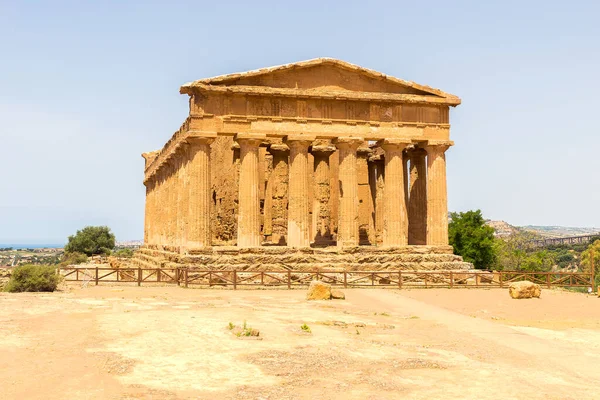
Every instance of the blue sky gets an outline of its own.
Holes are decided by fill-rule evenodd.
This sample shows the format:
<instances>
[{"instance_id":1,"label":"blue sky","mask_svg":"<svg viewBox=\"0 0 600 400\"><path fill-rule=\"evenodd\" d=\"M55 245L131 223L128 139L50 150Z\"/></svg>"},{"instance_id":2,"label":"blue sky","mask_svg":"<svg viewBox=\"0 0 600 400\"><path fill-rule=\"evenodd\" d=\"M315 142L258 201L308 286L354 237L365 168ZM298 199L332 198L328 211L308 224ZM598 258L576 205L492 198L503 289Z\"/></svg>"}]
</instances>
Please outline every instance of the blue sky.
<instances>
[{"instance_id":1,"label":"blue sky","mask_svg":"<svg viewBox=\"0 0 600 400\"><path fill-rule=\"evenodd\" d=\"M142 152L159 149L180 125L188 111L187 96L177 94L180 85L191 80L324 56L338 58L405 79L436 87L462 97L463 104L451 112L451 135L456 144L448 153L449 210L482 209L486 217L516 224L600 226L600 187L594 178L600 166L597 116L600 112L600 28L597 22L600 6L597 2L510 1L494 2L470 1L294 1L252 2L232 1L0 1L0 242L62 242L79 228L92 224L109 224L119 240L142 239L144 199Z\"/></svg>"}]
</instances>

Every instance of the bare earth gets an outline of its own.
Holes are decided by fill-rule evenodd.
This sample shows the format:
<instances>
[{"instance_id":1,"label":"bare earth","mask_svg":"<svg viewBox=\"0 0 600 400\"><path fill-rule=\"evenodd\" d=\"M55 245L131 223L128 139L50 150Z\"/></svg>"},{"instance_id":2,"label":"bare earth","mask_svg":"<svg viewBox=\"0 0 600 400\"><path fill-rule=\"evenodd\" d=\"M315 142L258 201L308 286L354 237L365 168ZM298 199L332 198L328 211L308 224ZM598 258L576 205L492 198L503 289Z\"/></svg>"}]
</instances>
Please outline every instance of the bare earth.
<instances>
[{"instance_id":1,"label":"bare earth","mask_svg":"<svg viewBox=\"0 0 600 400\"><path fill-rule=\"evenodd\" d=\"M0 399L428 399L445 398L496 399L500 398L563 399L594 398L600 388L600 299L588 295L545 290L541 299L511 300L506 290L435 289L406 291L358 289L346 291L347 301L305 302L305 291L259 291L199 290L170 287L94 287L83 289L72 286L67 291L50 294L0 294ZM227 329L228 322L241 325L245 319L250 327L258 329L263 340L240 340ZM312 335L299 330L302 323L310 325Z\"/></svg>"}]
</instances>

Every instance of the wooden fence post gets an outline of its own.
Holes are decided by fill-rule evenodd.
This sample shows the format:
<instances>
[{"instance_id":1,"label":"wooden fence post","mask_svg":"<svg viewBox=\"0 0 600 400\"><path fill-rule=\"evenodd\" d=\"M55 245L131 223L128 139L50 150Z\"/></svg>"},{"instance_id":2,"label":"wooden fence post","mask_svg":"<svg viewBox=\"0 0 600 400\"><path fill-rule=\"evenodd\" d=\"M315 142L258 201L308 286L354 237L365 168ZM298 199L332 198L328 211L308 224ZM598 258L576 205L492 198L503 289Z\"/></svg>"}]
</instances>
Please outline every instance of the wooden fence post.
<instances>
[{"instance_id":1,"label":"wooden fence post","mask_svg":"<svg viewBox=\"0 0 600 400\"><path fill-rule=\"evenodd\" d=\"M175 278L177 286L180 286L180 268L178 267L176 267L174 273Z\"/></svg>"},{"instance_id":2,"label":"wooden fence post","mask_svg":"<svg viewBox=\"0 0 600 400\"><path fill-rule=\"evenodd\" d=\"M98 266L96 266L95 271L95 285L97 286L99 282L99 270Z\"/></svg>"},{"instance_id":3,"label":"wooden fence post","mask_svg":"<svg viewBox=\"0 0 600 400\"><path fill-rule=\"evenodd\" d=\"M137 286L141 286L142 276L142 271L141 267L138 267L138 273Z\"/></svg>"},{"instance_id":4,"label":"wooden fence post","mask_svg":"<svg viewBox=\"0 0 600 400\"><path fill-rule=\"evenodd\" d=\"M547 288L550 289L551 287L551 283L550 272L547 272L546 274L546 278Z\"/></svg>"},{"instance_id":5,"label":"wooden fence post","mask_svg":"<svg viewBox=\"0 0 600 400\"><path fill-rule=\"evenodd\" d=\"M80 268L76 267L76 281L79 281L79 269Z\"/></svg>"},{"instance_id":6,"label":"wooden fence post","mask_svg":"<svg viewBox=\"0 0 600 400\"><path fill-rule=\"evenodd\" d=\"M499 272L499 282L500 288L503 288L503 271L499 271L498 274Z\"/></svg>"},{"instance_id":7,"label":"wooden fence post","mask_svg":"<svg viewBox=\"0 0 600 400\"><path fill-rule=\"evenodd\" d=\"M288 270L287 273L287 283L288 289L291 289L291 271Z\"/></svg>"},{"instance_id":8,"label":"wooden fence post","mask_svg":"<svg viewBox=\"0 0 600 400\"><path fill-rule=\"evenodd\" d=\"M344 288L347 288L347 273L345 270L343 273L344 284Z\"/></svg>"},{"instance_id":9,"label":"wooden fence post","mask_svg":"<svg viewBox=\"0 0 600 400\"><path fill-rule=\"evenodd\" d=\"M237 288L237 272L235 269L233 272L233 289L236 290Z\"/></svg>"},{"instance_id":10,"label":"wooden fence post","mask_svg":"<svg viewBox=\"0 0 600 400\"><path fill-rule=\"evenodd\" d=\"M188 268L185 268L184 273L185 277L184 275L185 280L184 283L184 287L187 288L188 286ZM209 275L209 283L211 277Z\"/></svg>"}]
</instances>

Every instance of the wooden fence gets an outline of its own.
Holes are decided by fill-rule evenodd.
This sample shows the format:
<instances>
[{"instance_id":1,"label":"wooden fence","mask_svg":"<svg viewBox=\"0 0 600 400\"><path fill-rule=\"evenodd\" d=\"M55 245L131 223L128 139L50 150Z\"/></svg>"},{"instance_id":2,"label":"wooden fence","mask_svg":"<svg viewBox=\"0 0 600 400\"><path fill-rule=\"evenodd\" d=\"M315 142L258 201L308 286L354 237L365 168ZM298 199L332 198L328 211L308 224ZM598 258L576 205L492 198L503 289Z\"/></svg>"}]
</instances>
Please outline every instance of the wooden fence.
<instances>
[{"instance_id":1,"label":"wooden fence","mask_svg":"<svg viewBox=\"0 0 600 400\"><path fill-rule=\"evenodd\" d=\"M89 268L67 267L57 270L67 282L81 282L85 285L106 283L151 284L171 284L201 287L223 287L236 289L250 287L276 287L289 289L308 286L312 280L320 280L332 285L346 288L361 287L418 288L471 288L475 287L496 288L507 287L511 282L528 280L548 288L557 287L593 287L593 273L499 271L417 271L314 271L310 272L298 271L220 271L191 268L122 268L116 269L104 267Z\"/></svg>"}]
</instances>

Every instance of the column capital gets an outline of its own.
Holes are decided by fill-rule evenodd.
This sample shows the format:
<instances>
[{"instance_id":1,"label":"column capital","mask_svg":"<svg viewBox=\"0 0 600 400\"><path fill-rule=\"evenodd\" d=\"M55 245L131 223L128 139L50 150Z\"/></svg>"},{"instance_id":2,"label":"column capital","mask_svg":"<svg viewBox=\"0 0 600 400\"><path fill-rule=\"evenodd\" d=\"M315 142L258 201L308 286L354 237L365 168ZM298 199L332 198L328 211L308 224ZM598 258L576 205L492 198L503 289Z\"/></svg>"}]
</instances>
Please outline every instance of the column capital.
<instances>
[{"instance_id":1,"label":"column capital","mask_svg":"<svg viewBox=\"0 0 600 400\"><path fill-rule=\"evenodd\" d=\"M212 143L217 137L217 132L191 130L186 137L186 141L189 143L192 143L200 141L202 145L207 143L205 142Z\"/></svg>"},{"instance_id":2,"label":"column capital","mask_svg":"<svg viewBox=\"0 0 600 400\"><path fill-rule=\"evenodd\" d=\"M266 134L250 133L239 133L234 136L234 140L241 145L259 146L266 138Z\"/></svg>"},{"instance_id":3,"label":"column capital","mask_svg":"<svg viewBox=\"0 0 600 400\"><path fill-rule=\"evenodd\" d=\"M290 151L290 149L288 145L284 143L275 143L268 146L267 150L269 153L280 152L284 153Z\"/></svg>"},{"instance_id":4,"label":"column capital","mask_svg":"<svg viewBox=\"0 0 600 400\"><path fill-rule=\"evenodd\" d=\"M399 139L394 138L390 139L384 139L380 140L377 142L378 146L379 146L385 150L402 150L404 149L412 143L409 139Z\"/></svg>"},{"instance_id":5,"label":"column capital","mask_svg":"<svg viewBox=\"0 0 600 400\"><path fill-rule=\"evenodd\" d=\"M289 146L296 145L303 145L308 146L317 139L314 135L288 135L288 136L284 138L284 142Z\"/></svg>"},{"instance_id":6,"label":"column capital","mask_svg":"<svg viewBox=\"0 0 600 400\"><path fill-rule=\"evenodd\" d=\"M311 153L321 153L330 154L336 151L336 147L333 145L327 145L324 144L320 145L313 145L311 148Z\"/></svg>"},{"instance_id":7,"label":"column capital","mask_svg":"<svg viewBox=\"0 0 600 400\"><path fill-rule=\"evenodd\" d=\"M427 152L427 154L430 154L444 152L450 147L454 145L454 141L428 141L423 147Z\"/></svg>"},{"instance_id":8,"label":"column capital","mask_svg":"<svg viewBox=\"0 0 600 400\"><path fill-rule=\"evenodd\" d=\"M346 148L354 150L357 150L360 145L364 143L364 138L360 137L339 137L334 139L333 138L332 143L338 148Z\"/></svg>"},{"instance_id":9,"label":"column capital","mask_svg":"<svg viewBox=\"0 0 600 400\"><path fill-rule=\"evenodd\" d=\"M357 153L367 157L373 153L373 151L371 148L367 147L360 147L357 149Z\"/></svg>"}]
</instances>

